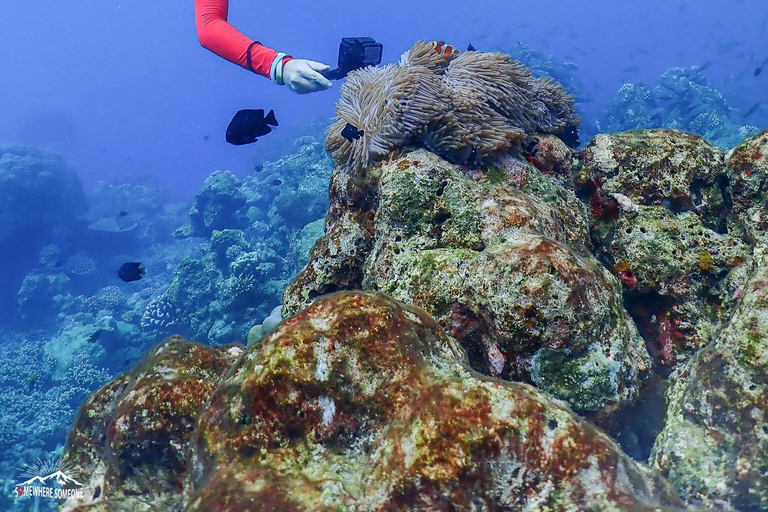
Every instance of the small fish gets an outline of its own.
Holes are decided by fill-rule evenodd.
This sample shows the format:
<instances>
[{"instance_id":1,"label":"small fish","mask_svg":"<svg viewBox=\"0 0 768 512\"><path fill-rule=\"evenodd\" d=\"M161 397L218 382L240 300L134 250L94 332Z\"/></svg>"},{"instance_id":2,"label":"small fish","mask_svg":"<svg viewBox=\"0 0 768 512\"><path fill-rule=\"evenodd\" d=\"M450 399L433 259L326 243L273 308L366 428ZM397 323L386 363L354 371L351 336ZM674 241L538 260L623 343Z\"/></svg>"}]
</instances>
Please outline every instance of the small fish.
<instances>
[{"instance_id":1,"label":"small fish","mask_svg":"<svg viewBox=\"0 0 768 512\"><path fill-rule=\"evenodd\" d=\"M125 282L130 282L140 280L142 279L142 275L146 273L146 269L141 267L141 262L125 262L119 269L117 273L118 277Z\"/></svg>"},{"instance_id":2,"label":"small fish","mask_svg":"<svg viewBox=\"0 0 768 512\"><path fill-rule=\"evenodd\" d=\"M762 102L758 102L752 106L747 110L743 116L744 120L745 119L753 114L762 106Z\"/></svg>"},{"instance_id":3,"label":"small fish","mask_svg":"<svg viewBox=\"0 0 768 512\"><path fill-rule=\"evenodd\" d=\"M233 118L228 127L226 133L226 139L228 143L235 145L243 145L252 143L257 141L259 137L266 135L272 131L272 126L279 126L272 109L265 117L263 109L259 109L251 110L247 109L238 111Z\"/></svg>"},{"instance_id":4,"label":"small fish","mask_svg":"<svg viewBox=\"0 0 768 512\"><path fill-rule=\"evenodd\" d=\"M103 331L100 329L95 331L95 332L91 334L88 340L89 343L93 343L97 341L100 338Z\"/></svg>"},{"instance_id":5,"label":"small fish","mask_svg":"<svg viewBox=\"0 0 768 512\"><path fill-rule=\"evenodd\" d=\"M728 52L735 46L740 42L738 38L733 38L726 43L718 46L718 49L719 53L723 54Z\"/></svg>"},{"instance_id":6,"label":"small fish","mask_svg":"<svg viewBox=\"0 0 768 512\"><path fill-rule=\"evenodd\" d=\"M118 217L124 217L128 215L128 212L124 211L120 211L118 214Z\"/></svg>"},{"instance_id":7,"label":"small fish","mask_svg":"<svg viewBox=\"0 0 768 512\"><path fill-rule=\"evenodd\" d=\"M477 49L470 43L468 46L466 51L477 51Z\"/></svg>"},{"instance_id":8,"label":"small fish","mask_svg":"<svg viewBox=\"0 0 768 512\"><path fill-rule=\"evenodd\" d=\"M351 142L358 139L363 135L364 135L364 131L357 128L349 123L348 122L340 134L346 139Z\"/></svg>"},{"instance_id":9,"label":"small fish","mask_svg":"<svg viewBox=\"0 0 768 512\"><path fill-rule=\"evenodd\" d=\"M258 173L262 171L263 171L263 164L259 163L254 166L254 172Z\"/></svg>"},{"instance_id":10,"label":"small fish","mask_svg":"<svg viewBox=\"0 0 768 512\"><path fill-rule=\"evenodd\" d=\"M754 71L753 75L756 77L760 75L762 71L762 66L758 66Z\"/></svg>"},{"instance_id":11,"label":"small fish","mask_svg":"<svg viewBox=\"0 0 768 512\"><path fill-rule=\"evenodd\" d=\"M428 45L432 48L439 54L446 56L454 56L459 54L459 50L455 48L451 45L446 44L445 41L431 41Z\"/></svg>"},{"instance_id":12,"label":"small fish","mask_svg":"<svg viewBox=\"0 0 768 512\"><path fill-rule=\"evenodd\" d=\"M207 140L206 141L210 139L210 135L205 135L203 138L203 140Z\"/></svg>"},{"instance_id":13,"label":"small fish","mask_svg":"<svg viewBox=\"0 0 768 512\"><path fill-rule=\"evenodd\" d=\"M576 64L572 62L563 62L563 66L567 69L575 71L580 69L580 67Z\"/></svg>"},{"instance_id":14,"label":"small fish","mask_svg":"<svg viewBox=\"0 0 768 512\"><path fill-rule=\"evenodd\" d=\"M578 131L575 126L567 125L561 134L557 136L569 147L573 149L577 148L580 144Z\"/></svg>"},{"instance_id":15,"label":"small fish","mask_svg":"<svg viewBox=\"0 0 768 512\"><path fill-rule=\"evenodd\" d=\"M710 60L701 65L697 68L697 71L701 72L707 69L713 65L715 61L714 60Z\"/></svg>"},{"instance_id":16,"label":"small fish","mask_svg":"<svg viewBox=\"0 0 768 512\"><path fill-rule=\"evenodd\" d=\"M281 180L278 178L274 179L272 182L273 187L274 186L279 186L283 184L282 180Z\"/></svg>"}]
</instances>

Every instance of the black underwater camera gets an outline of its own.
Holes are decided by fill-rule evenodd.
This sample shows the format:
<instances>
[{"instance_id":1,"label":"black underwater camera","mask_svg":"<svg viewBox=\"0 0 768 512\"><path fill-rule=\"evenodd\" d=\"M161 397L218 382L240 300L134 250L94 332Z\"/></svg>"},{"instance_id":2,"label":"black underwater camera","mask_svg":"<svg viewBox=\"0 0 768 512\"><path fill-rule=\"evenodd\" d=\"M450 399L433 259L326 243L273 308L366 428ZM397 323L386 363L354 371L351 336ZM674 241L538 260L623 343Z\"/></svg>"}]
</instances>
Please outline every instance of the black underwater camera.
<instances>
[{"instance_id":1,"label":"black underwater camera","mask_svg":"<svg viewBox=\"0 0 768 512\"><path fill-rule=\"evenodd\" d=\"M383 45L376 42L373 38L367 37L356 37L352 38L342 38L339 48L338 68L320 73L329 80L338 80L346 77L349 72L368 66L375 66L381 63L383 50Z\"/></svg>"}]
</instances>

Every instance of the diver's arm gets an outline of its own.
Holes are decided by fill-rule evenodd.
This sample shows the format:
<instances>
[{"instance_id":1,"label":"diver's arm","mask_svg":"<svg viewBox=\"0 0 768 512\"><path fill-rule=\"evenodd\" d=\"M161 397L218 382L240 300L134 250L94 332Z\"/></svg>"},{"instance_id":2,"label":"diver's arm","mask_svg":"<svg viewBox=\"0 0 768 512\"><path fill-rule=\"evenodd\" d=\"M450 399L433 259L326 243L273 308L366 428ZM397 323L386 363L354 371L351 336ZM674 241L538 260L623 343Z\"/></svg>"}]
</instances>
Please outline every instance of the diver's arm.
<instances>
[{"instance_id":1,"label":"diver's arm","mask_svg":"<svg viewBox=\"0 0 768 512\"><path fill-rule=\"evenodd\" d=\"M251 71L276 81L282 85L282 75L283 65L293 58L266 47L252 40L237 30L227 22L228 10L228 0L195 0L196 25L199 40L202 46L225 59Z\"/></svg>"}]
</instances>

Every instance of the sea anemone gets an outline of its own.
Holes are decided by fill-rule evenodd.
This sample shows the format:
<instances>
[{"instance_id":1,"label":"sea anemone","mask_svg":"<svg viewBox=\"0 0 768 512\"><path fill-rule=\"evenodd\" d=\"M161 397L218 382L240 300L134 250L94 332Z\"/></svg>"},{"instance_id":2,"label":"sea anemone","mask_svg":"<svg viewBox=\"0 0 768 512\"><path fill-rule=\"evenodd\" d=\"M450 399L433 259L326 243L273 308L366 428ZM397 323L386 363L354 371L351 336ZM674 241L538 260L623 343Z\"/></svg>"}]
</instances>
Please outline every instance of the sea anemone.
<instances>
[{"instance_id":1,"label":"sea anemone","mask_svg":"<svg viewBox=\"0 0 768 512\"><path fill-rule=\"evenodd\" d=\"M479 162L497 154L515 149L528 133L561 133L569 125L575 127L579 125L571 97L553 80L532 78L529 69L502 53L473 51L459 55L438 53L428 43L420 41L402 55L399 63L377 68L368 67L350 73L341 89L335 111L337 120L328 128L326 147L339 165L355 170L360 170L381 161L391 152L409 145L423 146L451 161L459 163ZM341 134L348 123L363 132L361 138L348 140Z\"/></svg>"}]
</instances>

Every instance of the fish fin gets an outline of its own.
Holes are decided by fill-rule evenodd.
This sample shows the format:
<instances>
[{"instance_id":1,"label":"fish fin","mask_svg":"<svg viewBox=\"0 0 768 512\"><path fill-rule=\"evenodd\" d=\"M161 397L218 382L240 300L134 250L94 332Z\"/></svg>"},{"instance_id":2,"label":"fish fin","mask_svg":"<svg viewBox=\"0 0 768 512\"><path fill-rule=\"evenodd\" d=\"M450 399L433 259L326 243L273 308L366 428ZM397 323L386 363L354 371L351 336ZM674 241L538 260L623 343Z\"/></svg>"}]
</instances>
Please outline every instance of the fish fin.
<instances>
[{"instance_id":1,"label":"fish fin","mask_svg":"<svg viewBox=\"0 0 768 512\"><path fill-rule=\"evenodd\" d=\"M271 108L265 119L266 124L274 126L278 126L279 125L277 120L276 119L274 112Z\"/></svg>"}]
</instances>

